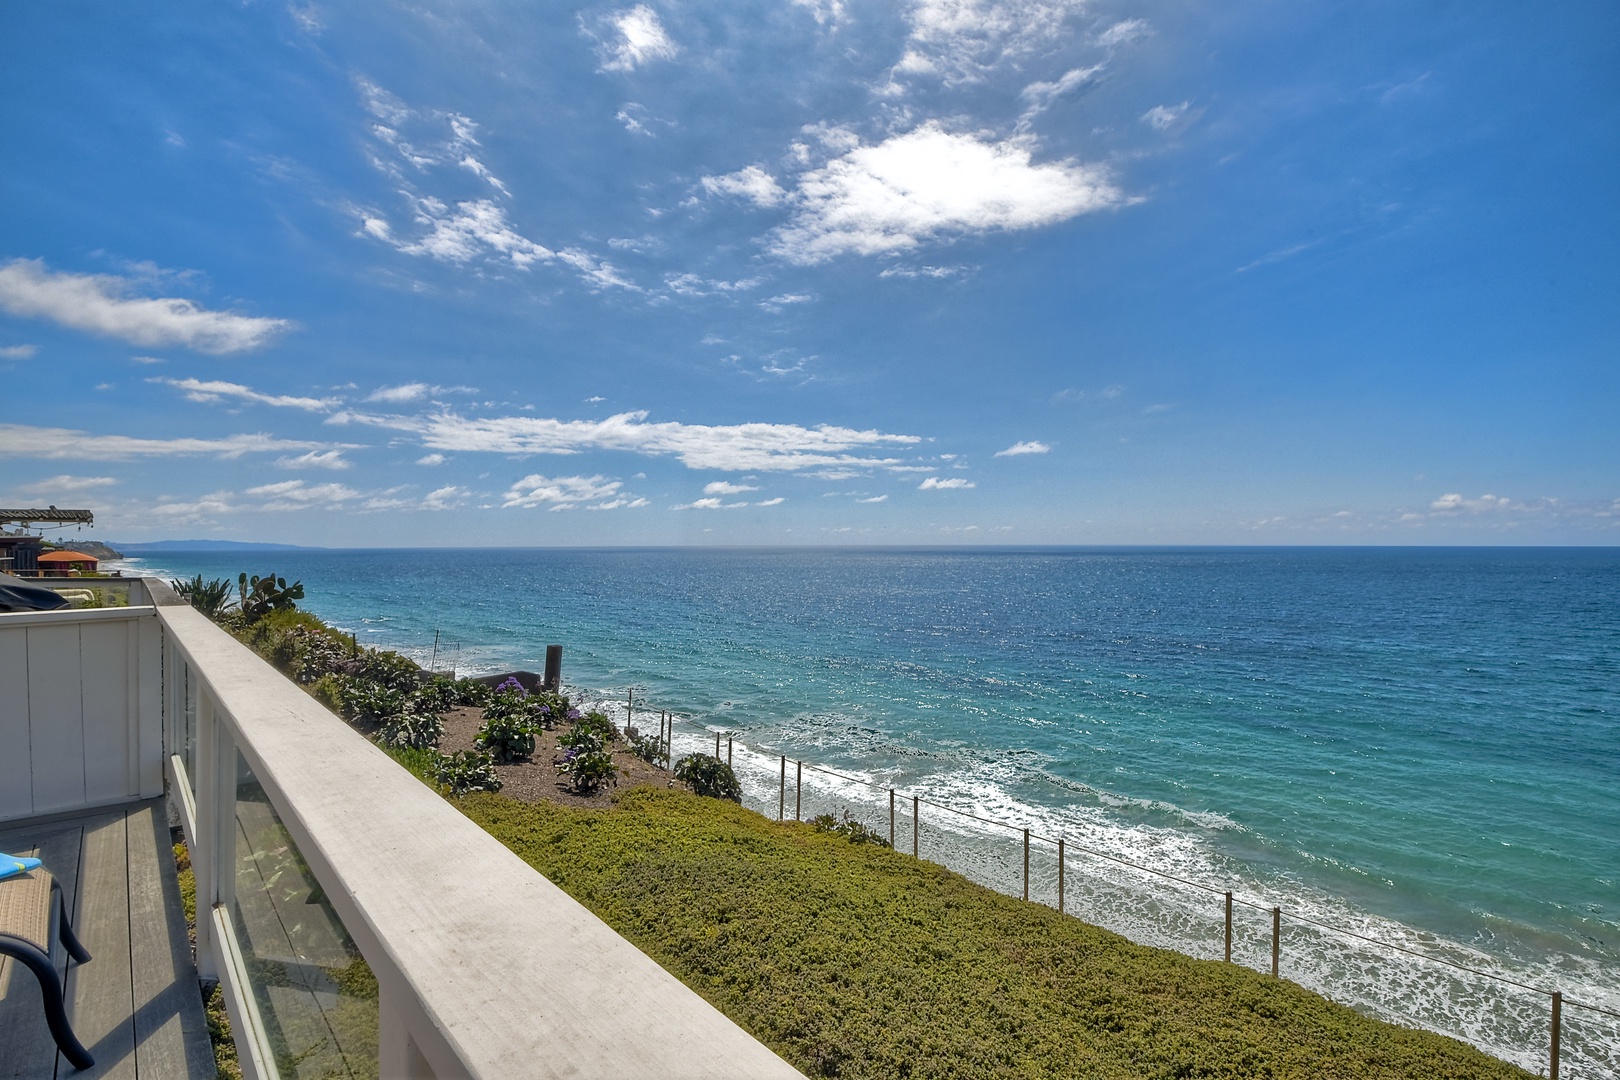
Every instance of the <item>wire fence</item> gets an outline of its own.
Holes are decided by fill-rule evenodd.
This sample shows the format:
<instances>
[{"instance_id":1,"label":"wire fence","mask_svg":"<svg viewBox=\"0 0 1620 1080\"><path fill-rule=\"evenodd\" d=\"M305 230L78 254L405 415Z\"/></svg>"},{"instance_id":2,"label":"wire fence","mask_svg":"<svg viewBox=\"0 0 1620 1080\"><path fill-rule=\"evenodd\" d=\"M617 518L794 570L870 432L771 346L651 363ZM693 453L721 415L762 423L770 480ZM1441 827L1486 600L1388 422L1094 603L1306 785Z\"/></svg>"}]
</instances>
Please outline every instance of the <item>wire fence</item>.
<instances>
[{"instance_id":1,"label":"wire fence","mask_svg":"<svg viewBox=\"0 0 1620 1080\"><path fill-rule=\"evenodd\" d=\"M1443 955L1438 950L1467 951L1436 936L1434 952L1413 948L1241 895L1235 889L1183 877L1076 841L970 812L942 801L741 743L728 733L650 706L632 690L623 704L625 726L649 730L655 719L668 763L681 751L711 753L735 768L748 806L781 820L808 821L821 814L847 813L852 802L888 817L868 826L898 851L940 863L990 887L1116 929L1137 941L1199 958L1238 963L1294 981L1362 1012L1459 1037L1553 1080L1612 1080L1620 1074L1620 1012ZM1381 966L1374 957L1394 953L1422 962L1416 969ZM806 787L805 774L833 782ZM739 750L749 765L738 769Z\"/></svg>"}]
</instances>

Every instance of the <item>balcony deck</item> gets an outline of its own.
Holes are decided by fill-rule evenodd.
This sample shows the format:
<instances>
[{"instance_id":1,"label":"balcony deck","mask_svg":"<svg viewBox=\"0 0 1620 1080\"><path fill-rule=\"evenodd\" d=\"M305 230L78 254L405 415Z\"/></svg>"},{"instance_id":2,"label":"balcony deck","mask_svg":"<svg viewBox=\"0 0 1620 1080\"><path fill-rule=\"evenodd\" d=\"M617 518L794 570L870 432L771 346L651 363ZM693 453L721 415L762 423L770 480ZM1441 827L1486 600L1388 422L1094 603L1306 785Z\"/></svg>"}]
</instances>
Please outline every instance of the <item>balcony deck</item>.
<instances>
[{"instance_id":1,"label":"balcony deck","mask_svg":"<svg viewBox=\"0 0 1620 1080\"><path fill-rule=\"evenodd\" d=\"M95 1067L80 1074L60 1056L45 1024L37 980L13 961L0 960L0 1078L135 1077L213 1078L215 1071L173 865L167 818L161 798L0 826L0 852L38 856L63 887L75 930L94 959L85 965L72 964L67 978L68 1013L78 1036L96 1060ZM59 952L58 971L67 962Z\"/></svg>"}]
</instances>

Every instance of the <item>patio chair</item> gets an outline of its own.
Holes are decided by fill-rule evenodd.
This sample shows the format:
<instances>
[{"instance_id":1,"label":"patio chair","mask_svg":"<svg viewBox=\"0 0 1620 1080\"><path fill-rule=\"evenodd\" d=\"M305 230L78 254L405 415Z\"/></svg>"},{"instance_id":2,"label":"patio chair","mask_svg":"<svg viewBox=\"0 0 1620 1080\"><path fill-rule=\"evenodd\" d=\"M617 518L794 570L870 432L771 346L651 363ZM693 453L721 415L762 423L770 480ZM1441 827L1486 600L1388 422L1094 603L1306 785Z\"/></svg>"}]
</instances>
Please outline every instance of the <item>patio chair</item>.
<instances>
[{"instance_id":1,"label":"patio chair","mask_svg":"<svg viewBox=\"0 0 1620 1080\"><path fill-rule=\"evenodd\" d=\"M0 955L9 956L28 967L39 980L48 1027L59 1049L78 1070L89 1068L95 1061L73 1033L65 1011L65 990L51 957L59 940L70 957L82 965L92 957L75 936L70 925L61 888L49 872L38 868L31 872L0 880Z\"/></svg>"}]
</instances>

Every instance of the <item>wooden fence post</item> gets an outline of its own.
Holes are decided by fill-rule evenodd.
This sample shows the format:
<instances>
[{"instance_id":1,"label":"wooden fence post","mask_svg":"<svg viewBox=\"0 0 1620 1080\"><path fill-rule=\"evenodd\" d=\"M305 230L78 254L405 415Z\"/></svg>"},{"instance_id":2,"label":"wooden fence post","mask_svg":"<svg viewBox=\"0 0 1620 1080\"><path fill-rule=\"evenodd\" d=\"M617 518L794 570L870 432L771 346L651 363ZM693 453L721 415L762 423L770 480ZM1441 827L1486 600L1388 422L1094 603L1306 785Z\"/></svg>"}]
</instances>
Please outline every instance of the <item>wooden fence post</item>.
<instances>
[{"instance_id":1,"label":"wooden fence post","mask_svg":"<svg viewBox=\"0 0 1620 1080\"><path fill-rule=\"evenodd\" d=\"M1273 918L1273 925L1271 963L1271 973L1273 977L1277 977L1279 973L1280 933L1280 907L1274 907L1272 912Z\"/></svg>"},{"instance_id":2,"label":"wooden fence post","mask_svg":"<svg viewBox=\"0 0 1620 1080\"><path fill-rule=\"evenodd\" d=\"M781 768L779 798L779 811L778 820L783 822L785 815L785 755L781 755Z\"/></svg>"},{"instance_id":3,"label":"wooden fence post","mask_svg":"<svg viewBox=\"0 0 1620 1080\"><path fill-rule=\"evenodd\" d=\"M796 810L795 821L802 821L802 760L796 762Z\"/></svg>"},{"instance_id":4,"label":"wooden fence post","mask_svg":"<svg viewBox=\"0 0 1620 1080\"><path fill-rule=\"evenodd\" d=\"M720 744L721 734L717 731L715 734L715 756L718 760L720 753Z\"/></svg>"},{"instance_id":5,"label":"wooden fence post","mask_svg":"<svg viewBox=\"0 0 1620 1080\"><path fill-rule=\"evenodd\" d=\"M1027 828L1023 830L1023 900L1027 902L1029 898L1030 874L1030 832Z\"/></svg>"},{"instance_id":6,"label":"wooden fence post","mask_svg":"<svg viewBox=\"0 0 1620 1080\"><path fill-rule=\"evenodd\" d=\"M1065 895L1065 841L1061 836L1058 841L1058 910L1061 915L1064 911Z\"/></svg>"},{"instance_id":7,"label":"wooden fence post","mask_svg":"<svg viewBox=\"0 0 1620 1080\"><path fill-rule=\"evenodd\" d=\"M1561 1027L1562 994L1558 991L1554 991L1551 996L1552 1000L1550 1035L1550 1061L1549 1080L1558 1080L1560 1071Z\"/></svg>"},{"instance_id":8,"label":"wooden fence post","mask_svg":"<svg viewBox=\"0 0 1620 1080\"><path fill-rule=\"evenodd\" d=\"M1230 962L1232 958L1233 920L1233 894L1228 890L1225 894L1225 961Z\"/></svg>"},{"instance_id":9,"label":"wooden fence post","mask_svg":"<svg viewBox=\"0 0 1620 1080\"><path fill-rule=\"evenodd\" d=\"M920 858L920 799L914 795L913 803L914 845L914 857Z\"/></svg>"},{"instance_id":10,"label":"wooden fence post","mask_svg":"<svg viewBox=\"0 0 1620 1080\"><path fill-rule=\"evenodd\" d=\"M732 755L733 737L729 735L727 737L727 750L726 761L729 768L732 764Z\"/></svg>"},{"instance_id":11,"label":"wooden fence post","mask_svg":"<svg viewBox=\"0 0 1620 1080\"><path fill-rule=\"evenodd\" d=\"M889 788L889 846L893 850L895 842L895 794L894 789Z\"/></svg>"}]
</instances>

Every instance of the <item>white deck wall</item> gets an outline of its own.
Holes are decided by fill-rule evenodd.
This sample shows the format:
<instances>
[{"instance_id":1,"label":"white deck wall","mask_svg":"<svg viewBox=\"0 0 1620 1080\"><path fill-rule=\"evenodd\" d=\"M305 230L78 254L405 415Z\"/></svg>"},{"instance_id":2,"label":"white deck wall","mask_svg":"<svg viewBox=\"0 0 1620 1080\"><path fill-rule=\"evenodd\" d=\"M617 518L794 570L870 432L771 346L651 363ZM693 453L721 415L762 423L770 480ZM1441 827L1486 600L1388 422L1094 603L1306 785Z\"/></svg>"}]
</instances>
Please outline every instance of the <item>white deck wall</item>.
<instances>
[{"instance_id":1,"label":"white deck wall","mask_svg":"<svg viewBox=\"0 0 1620 1080\"><path fill-rule=\"evenodd\" d=\"M152 606L0 615L0 822L162 796L164 755L161 708L159 620Z\"/></svg>"}]
</instances>

